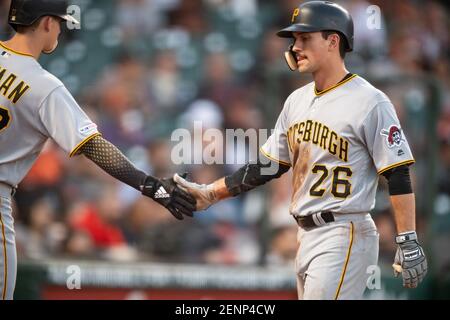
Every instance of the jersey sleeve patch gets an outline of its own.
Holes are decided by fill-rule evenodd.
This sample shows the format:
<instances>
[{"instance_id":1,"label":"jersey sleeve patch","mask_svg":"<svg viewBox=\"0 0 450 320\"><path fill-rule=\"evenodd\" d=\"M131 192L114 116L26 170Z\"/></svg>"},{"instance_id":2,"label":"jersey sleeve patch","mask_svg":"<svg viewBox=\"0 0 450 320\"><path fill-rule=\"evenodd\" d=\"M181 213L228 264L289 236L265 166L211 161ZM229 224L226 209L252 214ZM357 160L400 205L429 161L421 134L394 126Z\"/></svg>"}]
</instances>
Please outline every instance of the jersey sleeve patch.
<instances>
[{"instance_id":1,"label":"jersey sleeve patch","mask_svg":"<svg viewBox=\"0 0 450 320\"><path fill-rule=\"evenodd\" d=\"M405 140L404 136L400 127L396 125L392 125L387 129L382 129L380 133L381 135L385 137L385 141L387 145L389 148L398 147L402 145L405 141Z\"/></svg>"},{"instance_id":2,"label":"jersey sleeve patch","mask_svg":"<svg viewBox=\"0 0 450 320\"><path fill-rule=\"evenodd\" d=\"M92 123L90 124L80 128L79 131L82 135L89 135L97 132L97 125L94 123Z\"/></svg>"}]
</instances>

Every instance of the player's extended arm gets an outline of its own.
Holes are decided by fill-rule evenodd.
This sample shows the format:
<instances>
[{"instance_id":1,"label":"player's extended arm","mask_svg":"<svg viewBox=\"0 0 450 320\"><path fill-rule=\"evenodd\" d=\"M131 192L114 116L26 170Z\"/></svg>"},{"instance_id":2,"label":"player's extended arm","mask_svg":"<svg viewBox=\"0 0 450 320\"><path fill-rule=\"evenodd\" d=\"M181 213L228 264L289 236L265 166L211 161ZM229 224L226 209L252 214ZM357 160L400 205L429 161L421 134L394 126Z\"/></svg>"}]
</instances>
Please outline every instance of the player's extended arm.
<instances>
[{"instance_id":1,"label":"player's extended arm","mask_svg":"<svg viewBox=\"0 0 450 320\"><path fill-rule=\"evenodd\" d=\"M184 215L192 217L195 210L195 199L189 194L178 187L172 179L160 179L150 176L139 170L126 158L120 150L111 143L98 135L83 145L78 154L83 154L110 175L122 182L142 192L142 194L151 198L169 210L175 218L182 220Z\"/></svg>"},{"instance_id":2,"label":"player's extended arm","mask_svg":"<svg viewBox=\"0 0 450 320\"><path fill-rule=\"evenodd\" d=\"M190 182L181 177L177 174L174 175L174 181L192 195L193 195L197 203L197 210L204 210L213 204L221 200L241 194L266 183L273 179L278 178L290 169L290 167L285 165L271 162L264 164L259 161L255 163L248 163L230 176L223 177L210 184L206 185L207 184L200 185L196 183ZM279 168L270 174L263 174L263 168Z\"/></svg>"},{"instance_id":3,"label":"player's extended arm","mask_svg":"<svg viewBox=\"0 0 450 320\"><path fill-rule=\"evenodd\" d=\"M389 187L389 192L398 234L395 240L398 246L394 261L394 273L397 277L401 272L403 280L403 285L408 288L415 288L423 279L427 272L427 261L423 250L418 241L415 226L415 197L412 190L408 166L404 165L390 170L383 174L387 178Z\"/></svg>"},{"instance_id":4,"label":"player's extended arm","mask_svg":"<svg viewBox=\"0 0 450 320\"><path fill-rule=\"evenodd\" d=\"M416 230L415 219L415 196L414 193L391 195L390 198L394 214L394 218L396 223L396 227L398 234L402 233Z\"/></svg>"}]
</instances>

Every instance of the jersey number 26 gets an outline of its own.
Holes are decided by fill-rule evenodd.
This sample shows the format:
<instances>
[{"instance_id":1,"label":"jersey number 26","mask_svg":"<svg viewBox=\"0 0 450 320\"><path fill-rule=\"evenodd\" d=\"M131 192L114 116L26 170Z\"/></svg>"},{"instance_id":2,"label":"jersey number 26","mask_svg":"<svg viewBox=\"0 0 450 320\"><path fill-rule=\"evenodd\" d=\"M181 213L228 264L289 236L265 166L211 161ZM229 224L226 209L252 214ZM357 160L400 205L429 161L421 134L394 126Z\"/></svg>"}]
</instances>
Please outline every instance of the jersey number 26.
<instances>
[{"instance_id":1,"label":"jersey number 26","mask_svg":"<svg viewBox=\"0 0 450 320\"><path fill-rule=\"evenodd\" d=\"M351 184L348 178L352 176L352 170L348 167L336 166L331 171L333 172L331 193L334 197L341 198L346 198L351 192ZM321 187L322 184L329 175L329 169L324 165L319 164L315 164L312 170L313 174L321 174L319 178L316 183L314 183L310 190L310 195L316 197L322 197L327 190Z\"/></svg>"}]
</instances>

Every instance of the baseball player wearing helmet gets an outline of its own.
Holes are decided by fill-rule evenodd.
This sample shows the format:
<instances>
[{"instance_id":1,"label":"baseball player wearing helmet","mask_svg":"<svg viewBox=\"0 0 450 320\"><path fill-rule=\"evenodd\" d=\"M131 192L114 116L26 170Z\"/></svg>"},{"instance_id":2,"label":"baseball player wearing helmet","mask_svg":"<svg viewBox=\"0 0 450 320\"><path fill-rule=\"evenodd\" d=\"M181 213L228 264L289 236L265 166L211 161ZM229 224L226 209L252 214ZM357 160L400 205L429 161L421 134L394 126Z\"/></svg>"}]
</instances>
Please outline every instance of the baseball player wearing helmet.
<instances>
[{"instance_id":1,"label":"baseball player wearing helmet","mask_svg":"<svg viewBox=\"0 0 450 320\"><path fill-rule=\"evenodd\" d=\"M67 2L59 0L12 0L9 15L9 23L17 32L11 40L0 44L0 300L12 299L15 285L17 263L11 202L14 189L30 169L48 139L52 139L71 156L83 154L112 176L136 189L165 207L178 219L183 219L183 215L192 216L195 209L195 199L177 186L172 179L157 179L137 169L114 145L102 138L96 126L82 110L60 80L42 68L37 61L42 52L48 54L56 49L62 21L79 22L67 13Z\"/></svg>"},{"instance_id":2,"label":"baseball player wearing helmet","mask_svg":"<svg viewBox=\"0 0 450 320\"><path fill-rule=\"evenodd\" d=\"M278 32L278 36L292 39L293 43L285 55L289 67L302 73L311 73L314 81L295 91L288 97L275 126L274 132L260 150L261 155L257 161L249 163L233 174L208 185L198 185L175 175L174 180L197 199L197 210L204 209L218 201L250 190L282 175L292 167L293 173L293 194L289 211L298 224L298 250L295 262L299 299L360 299L363 295L368 277L367 267L377 264L379 235L369 212L374 208L377 185L380 174L387 178L398 235L395 239L398 246L394 261L394 274L402 273L404 287L415 288L427 273L427 262L422 248L419 244L415 230L415 198L411 186L408 166L415 162L401 127L393 105L387 96L361 77L347 71L344 61L346 53L353 50L353 22L351 16L343 7L328 1L312 1L303 4L294 10L290 18L291 25ZM268 168L277 168L269 173Z\"/></svg>"}]
</instances>

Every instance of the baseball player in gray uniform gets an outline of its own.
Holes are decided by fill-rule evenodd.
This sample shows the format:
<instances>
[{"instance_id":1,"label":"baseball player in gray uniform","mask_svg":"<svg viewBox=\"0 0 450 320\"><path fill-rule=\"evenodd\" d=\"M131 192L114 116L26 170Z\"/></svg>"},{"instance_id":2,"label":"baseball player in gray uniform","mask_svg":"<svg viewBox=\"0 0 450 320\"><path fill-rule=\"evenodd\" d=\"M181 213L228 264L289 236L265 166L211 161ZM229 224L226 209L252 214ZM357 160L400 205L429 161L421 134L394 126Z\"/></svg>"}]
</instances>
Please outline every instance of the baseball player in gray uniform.
<instances>
[{"instance_id":1,"label":"baseball player in gray uniform","mask_svg":"<svg viewBox=\"0 0 450 320\"><path fill-rule=\"evenodd\" d=\"M67 5L65 1L53 0L12 0L9 16L9 23L17 32L11 40L0 44L0 299L12 299L16 277L16 253L13 221L11 209L11 198L16 187L30 169L48 139L52 139L71 156L83 154L112 176L133 187L165 207L178 219L183 219L183 215L192 216L195 209L195 199L177 186L172 179L157 179L135 168L130 162L114 145L102 138L95 125L81 109L60 80L42 68L37 61L42 52L48 54L56 49L62 21L79 22L67 13Z\"/></svg>"},{"instance_id":2,"label":"baseball player in gray uniform","mask_svg":"<svg viewBox=\"0 0 450 320\"><path fill-rule=\"evenodd\" d=\"M175 175L175 181L197 198L197 209L201 210L220 200L252 189L282 175L292 167L293 173L293 194L289 211L298 224L298 250L295 262L299 299L362 299L369 274L367 268L378 263L378 233L370 214L375 204L375 195L380 174L387 178L398 234L395 240L398 246L394 261L394 273L402 275L404 287L415 288L427 273L427 263L423 250L419 244L415 230L415 199L411 186L408 166L415 162L401 127L394 107L387 96L361 77L347 71L344 61L345 53L353 50L353 22L348 12L340 6L328 1L311 1L301 5L293 11L290 26L278 32L278 36L292 39L293 43L285 55L289 67L302 73L311 73L314 81L295 91L288 97L272 134L260 150L262 155L256 162L249 163L233 174L208 185L199 185ZM272 174L265 174L267 168L279 164ZM265 157L271 162L261 161Z\"/></svg>"}]
</instances>

